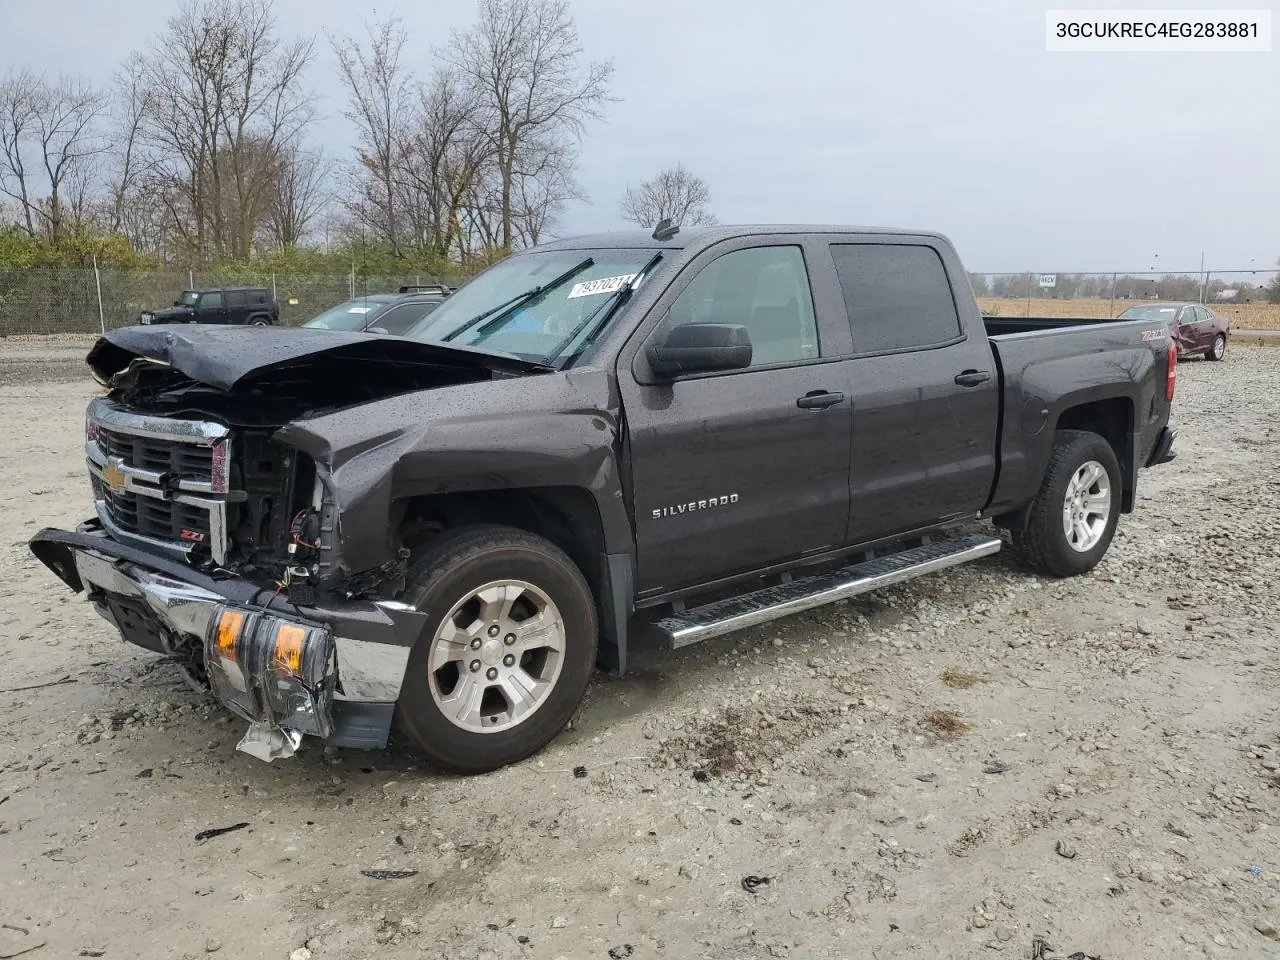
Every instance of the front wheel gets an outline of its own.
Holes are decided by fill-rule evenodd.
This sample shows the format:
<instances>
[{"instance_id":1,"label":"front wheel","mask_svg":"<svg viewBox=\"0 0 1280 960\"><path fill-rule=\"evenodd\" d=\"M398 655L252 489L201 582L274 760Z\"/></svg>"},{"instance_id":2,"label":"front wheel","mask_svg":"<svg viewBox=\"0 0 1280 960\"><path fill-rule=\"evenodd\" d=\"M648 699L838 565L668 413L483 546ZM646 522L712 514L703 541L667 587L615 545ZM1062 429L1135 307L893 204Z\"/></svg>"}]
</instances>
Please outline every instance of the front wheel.
<instances>
[{"instance_id":1,"label":"front wheel","mask_svg":"<svg viewBox=\"0 0 1280 960\"><path fill-rule=\"evenodd\" d=\"M1120 470L1113 448L1103 437L1088 431L1062 430L1056 433L1042 485L1031 506L1026 525L1015 533L1015 544L1026 561L1039 572L1058 577L1072 576L1091 570L1102 558L1110 544L1118 521L1120 498Z\"/></svg>"},{"instance_id":2,"label":"front wheel","mask_svg":"<svg viewBox=\"0 0 1280 960\"><path fill-rule=\"evenodd\" d=\"M1226 347L1226 338L1225 334L1218 334L1206 354L1206 359L1213 361L1220 361L1224 358Z\"/></svg>"},{"instance_id":3,"label":"front wheel","mask_svg":"<svg viewBox=\"0 0 1280 960\"><path fill-rule=\"evenodd\" d=\"M523 759L545 746L564 728L585 694L596 656L596 621L593 594L578 568L558 547L541 537L507 526L476 526L442 534L412 563L404 598L426 616L426 626L411 653L395 714L397 727L417 751L440 768L459 773L483 773Z\"/></svg>"},{"instance_id":4,"label":"front wheel","mask_svg":"<svg viewBox=\"0 0 1280 960\"><path fill-rule=\"evenodd\" d=\"M249 325L262 327L270 325L270 321L263 317L255 317L249 321Z\"/></svg>"}]
</instances>

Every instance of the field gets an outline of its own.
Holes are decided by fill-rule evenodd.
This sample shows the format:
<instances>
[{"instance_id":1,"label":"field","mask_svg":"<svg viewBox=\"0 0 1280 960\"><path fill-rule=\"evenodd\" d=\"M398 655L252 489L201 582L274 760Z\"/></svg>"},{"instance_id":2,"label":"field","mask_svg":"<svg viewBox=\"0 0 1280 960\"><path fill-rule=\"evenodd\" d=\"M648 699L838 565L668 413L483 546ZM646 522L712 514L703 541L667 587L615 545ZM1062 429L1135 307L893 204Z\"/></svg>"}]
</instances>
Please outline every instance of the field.
<instances>
[{"instance_id":1,"label":"field","mask_svg":"<svg viewBox=\"0 0 1280 960\"><path fill-rule=\"evenodd\" d=\"M1116 300L1113 305L1109 299L1063 299L1033 298L979 297L978 302L983 309L1002 317L1022 317L1026 316L1094 318L1103 319L1117 315L1139 301ZM1209 304L1210 308L1228 318L1233 329L1250 330L1280 330L1280 304L1250 303L1246 304Z\"/></svg>"}]
</instances>

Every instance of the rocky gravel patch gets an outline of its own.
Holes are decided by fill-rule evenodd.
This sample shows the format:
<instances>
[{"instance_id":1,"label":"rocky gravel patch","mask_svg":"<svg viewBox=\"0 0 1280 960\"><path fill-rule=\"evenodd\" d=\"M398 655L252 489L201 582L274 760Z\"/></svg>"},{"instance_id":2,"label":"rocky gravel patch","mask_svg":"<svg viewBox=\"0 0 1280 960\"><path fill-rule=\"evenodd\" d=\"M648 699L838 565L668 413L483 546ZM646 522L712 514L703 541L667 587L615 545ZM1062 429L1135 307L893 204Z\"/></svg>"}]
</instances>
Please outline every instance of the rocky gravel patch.
<instances>
[{"instance_id":1,"label":"rocky gravel patch","mask_svg":"<svg viewBox=\"0 0 1280 960\"><path fill-rule=\"evenodd\" d=\"M6 600L0 611L0 725L0 923L15 942L44 942L30 956L433 958L1039 957L1044 958L1280 957L1280 635L1280 351L1233 348L1224 364L1182 363L1174 415L1181 429L1177 461L1142 474L1137 511L1123 518L1109 558L1092 575L1059 582L1030 575L1009 550L988 561L673 653L643 650L627 679L598 681L573 729L527 763L480 778L440 777L396 749L377 753L316 749L268 766L233 752L242 725L143 652L128 647L27 555L24 541L42 525L75 523L88 507L78 448L87 380L0 384L0 413L13 427L0 468L0 574Z\"/></svg>"}]
</instances>

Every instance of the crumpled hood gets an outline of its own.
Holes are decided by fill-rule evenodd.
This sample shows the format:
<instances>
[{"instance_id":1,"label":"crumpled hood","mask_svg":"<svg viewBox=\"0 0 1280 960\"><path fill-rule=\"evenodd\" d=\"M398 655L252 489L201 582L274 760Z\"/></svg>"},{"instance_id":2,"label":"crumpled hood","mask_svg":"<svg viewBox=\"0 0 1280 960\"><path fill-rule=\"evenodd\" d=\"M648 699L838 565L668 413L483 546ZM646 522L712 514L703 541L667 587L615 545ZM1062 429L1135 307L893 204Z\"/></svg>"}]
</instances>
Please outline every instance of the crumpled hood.
<instances>
[{"instance_id":1,"label":"crumpled hood","mask_svg":"<svg viewBox=\"0 0 1280 960\"><path fill-rule=\"evenodd\" d=\"M102 381L106 383L140 357L165 363L194 380L229 392L265 373L300 372L310 365L330 367L333 363L383 361L397 366L523 374L546 371L548 367L501 353L366 333L329 331L320 329L192 324L175 327L137 325L110 331L96 342L85 360Z\"/></svg>"}]
</instances>

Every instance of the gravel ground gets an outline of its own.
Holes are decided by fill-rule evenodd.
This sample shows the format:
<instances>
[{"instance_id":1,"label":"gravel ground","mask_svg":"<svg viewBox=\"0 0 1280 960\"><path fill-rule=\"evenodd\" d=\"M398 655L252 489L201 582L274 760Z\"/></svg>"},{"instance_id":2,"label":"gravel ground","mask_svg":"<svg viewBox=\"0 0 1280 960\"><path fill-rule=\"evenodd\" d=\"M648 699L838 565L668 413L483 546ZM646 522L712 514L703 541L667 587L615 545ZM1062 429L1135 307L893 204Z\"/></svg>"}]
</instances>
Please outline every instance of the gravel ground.
<instances>
[{"instance_id":1,"label":"gravel ground","mask_svg":"<svg viewBox=\"0 0 1280 960\"><path fill-rule=\"evenodd\" d=\"M534 760L481 778L450 778L427 771L402 752L322 751L313 742L296 758L268 766L232 750L242 725L181 684L173 669L128 646L30 557L24 543L41 525L74 523L88 512L80 448L82 408L94 385L41 359L52 347L0 346L0 414L7 426L0 467L0 657L0 730L0 952L39 944L29 956L343 958L849 958L1097 957L1111 959L1280 956L1280 726L1275 616L1280 598L1280 350L1233 348L1224 364L1183 363L1174 414L1183 430L1175 463L1144 473L1137 512L1124 518L1109 557L1092 575L1058 583L1029 575L1010 553L865 599L829 607L675 654L647 650L624 681L598 680L576 725ZM364 870L417 871L398 880L368 877ZM204 840L201 830L241 827Z\"/></svg>"}]
</instances>

